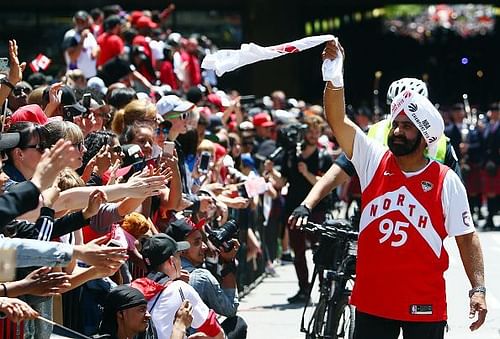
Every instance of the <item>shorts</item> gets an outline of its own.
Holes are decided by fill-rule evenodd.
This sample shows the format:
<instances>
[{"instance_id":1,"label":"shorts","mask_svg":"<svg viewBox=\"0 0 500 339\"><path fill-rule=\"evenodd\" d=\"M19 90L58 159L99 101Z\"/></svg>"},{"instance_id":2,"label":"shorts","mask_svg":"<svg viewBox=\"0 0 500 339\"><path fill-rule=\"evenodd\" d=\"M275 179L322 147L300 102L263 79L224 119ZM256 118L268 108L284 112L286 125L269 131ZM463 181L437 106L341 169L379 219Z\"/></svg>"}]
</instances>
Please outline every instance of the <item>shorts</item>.
<instances>
[{"instance_id":1,"label":"shorts","mask_svg":"<svg viewBox=\"0 0 500 339\"><path fill-rule=\"evenodd\" d=\"M443 339L446 326L446 321L432 322L415 322L395 320L375 316L362 312L356 311L355 322L354 339L397 339L402 329L403 334L403 339Z\"/></svg>"}]
</instances>

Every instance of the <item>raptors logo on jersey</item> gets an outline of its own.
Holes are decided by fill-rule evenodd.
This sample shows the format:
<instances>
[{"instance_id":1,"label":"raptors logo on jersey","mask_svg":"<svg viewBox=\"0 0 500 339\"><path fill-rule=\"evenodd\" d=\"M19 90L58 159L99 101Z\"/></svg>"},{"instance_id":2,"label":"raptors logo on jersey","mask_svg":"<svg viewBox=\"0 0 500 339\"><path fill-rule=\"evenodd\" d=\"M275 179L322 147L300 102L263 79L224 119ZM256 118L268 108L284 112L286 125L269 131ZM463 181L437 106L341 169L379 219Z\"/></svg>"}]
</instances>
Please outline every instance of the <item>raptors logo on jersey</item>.
<instances>
[{"instance_id":1,"label":"raptors logo on jersey","mask_svg":"<svg viewBox=\"0 0 500 339\"><path fill-rule=\"evenodd\" d=\"M399 168L391 152L386 151L373 177L363 192L363 202L358 245L357 275L351 301L362 312L382 317L406 321L440 321L446 319L446 309L445 286L443 275L448 266L448 256L443 246L443 239L447 236L441 199L442 184L448 168L432 161L421 173L407 178ZM384 302L390 293L390 303Z\"/></svg>"}]
</instances>

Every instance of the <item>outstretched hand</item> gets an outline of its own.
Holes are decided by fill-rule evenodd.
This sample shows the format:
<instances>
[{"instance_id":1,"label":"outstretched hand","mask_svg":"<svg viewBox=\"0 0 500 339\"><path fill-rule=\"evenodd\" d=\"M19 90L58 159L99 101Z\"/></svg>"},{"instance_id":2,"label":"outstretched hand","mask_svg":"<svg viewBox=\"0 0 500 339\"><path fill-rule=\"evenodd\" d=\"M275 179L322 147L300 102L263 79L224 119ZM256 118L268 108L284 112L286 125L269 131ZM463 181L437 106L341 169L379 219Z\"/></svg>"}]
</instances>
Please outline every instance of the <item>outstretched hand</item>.
<instances>
[{"instance_id":1,"label":"outstretched hand","mask_svg":"<svg viewBox=\"0 0 500 339\"><path fill-rule=\"evenodd\" d=\"M15 39L9 41L9 51L10 65L10 69L8 77L9 82L15 85L22 80L23 76L23 72L26 66L26 62L19 64L18 51L18 47L17 43Z\"/></svg>"}]
</instances>

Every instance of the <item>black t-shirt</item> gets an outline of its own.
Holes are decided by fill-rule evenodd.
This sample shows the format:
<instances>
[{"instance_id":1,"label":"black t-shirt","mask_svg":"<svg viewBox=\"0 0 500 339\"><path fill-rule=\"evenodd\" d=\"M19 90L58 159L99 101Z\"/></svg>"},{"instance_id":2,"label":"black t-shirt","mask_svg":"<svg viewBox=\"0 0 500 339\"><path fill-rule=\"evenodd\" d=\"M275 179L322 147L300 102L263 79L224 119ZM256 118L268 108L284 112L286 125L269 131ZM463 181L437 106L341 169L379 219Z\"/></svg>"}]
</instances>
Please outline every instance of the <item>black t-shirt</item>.
<instances>
[{"instance_id":1,"label":"black t-shirt","mask_svg":"<svg viewBox=\"0 0 500 339\"><path fill-rule=\"evenodd\" d=\"M326 151L317 149L307 159L298 158L293 154L284 154L281 173L287 180L289 184L288 194L285 203L285 207L286 217L297 207L301 204L313 186L298 170L298 162L303 161L307 165L308 171L317 176L321 176L328 171L333 162L331 157ZM314 210L317 211L326 211L330 206L332 202L328 196L318 204Z\"/></svg>"},{"instance_id":2,"label":"black t-shirt","mask_svg":"<svg viewBox=\"0 0 500 339\"><path fill-rule=\"evenodd\" d=\"M124 77L135 71L135 67L129 61L123 57L115 57L104 64L100 70L98 70L98 76L105 82L106 86L108 86L118 81Z\"/></svg>"}]
</instances>

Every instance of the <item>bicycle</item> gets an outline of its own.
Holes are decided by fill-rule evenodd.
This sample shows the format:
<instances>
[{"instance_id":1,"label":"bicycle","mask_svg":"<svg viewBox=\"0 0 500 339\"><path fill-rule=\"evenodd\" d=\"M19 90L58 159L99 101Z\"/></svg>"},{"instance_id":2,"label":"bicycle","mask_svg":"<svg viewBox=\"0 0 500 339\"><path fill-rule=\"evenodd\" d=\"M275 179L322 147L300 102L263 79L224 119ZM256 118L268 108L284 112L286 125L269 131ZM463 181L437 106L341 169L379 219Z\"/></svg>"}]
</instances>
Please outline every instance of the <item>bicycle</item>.
<instances>
[{"instance_id":1,"label":"bicycle","mask_svg":"<svg viewBox=\"0 0 500 339\"><path fill-rule=\"evenodd\" d=\"M354 335L355 315L354 307L348 303L355 277L358 232L355 229L354 224L359 218L353 217L351 221L345 220L326 220L322 225L309 222L304 230L320 236L319 246L313 256L314 265L314 271L311 283L311 289L318 274L322 274L320 281L320 296L312 317L309 321L307 328L304 327L305 319L305 314L309 304L311 295L310 291L302 316L301 325L301 332L306 333L306 339L324 339L328 338L335 339L352 339Z\"/></svg>"}]
</instances>

